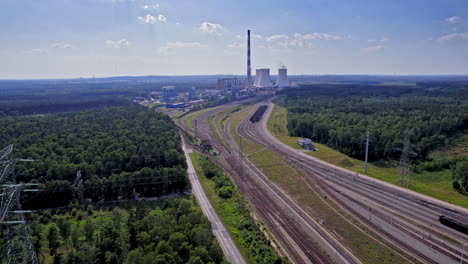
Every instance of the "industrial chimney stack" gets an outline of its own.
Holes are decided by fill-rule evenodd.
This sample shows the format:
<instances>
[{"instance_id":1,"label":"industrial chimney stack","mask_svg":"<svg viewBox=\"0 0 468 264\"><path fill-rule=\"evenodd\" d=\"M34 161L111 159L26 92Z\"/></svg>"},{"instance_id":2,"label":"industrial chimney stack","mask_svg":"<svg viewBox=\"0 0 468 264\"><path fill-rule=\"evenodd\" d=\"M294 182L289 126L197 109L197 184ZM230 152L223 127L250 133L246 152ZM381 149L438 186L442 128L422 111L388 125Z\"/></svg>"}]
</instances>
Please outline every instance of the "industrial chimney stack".
<instances>
[{"instance_id":1,"label":"industrial chimney stack","mask_svg":"<svg viewBox=\"0 0 468 264\"><path fill-rule=\"evenodd\" d=\"M250 91L252 87L251 74L251 59L250 42L250 30L248 30L247 33L247 54L247 90Z\"/></svg>"}]
</instances>

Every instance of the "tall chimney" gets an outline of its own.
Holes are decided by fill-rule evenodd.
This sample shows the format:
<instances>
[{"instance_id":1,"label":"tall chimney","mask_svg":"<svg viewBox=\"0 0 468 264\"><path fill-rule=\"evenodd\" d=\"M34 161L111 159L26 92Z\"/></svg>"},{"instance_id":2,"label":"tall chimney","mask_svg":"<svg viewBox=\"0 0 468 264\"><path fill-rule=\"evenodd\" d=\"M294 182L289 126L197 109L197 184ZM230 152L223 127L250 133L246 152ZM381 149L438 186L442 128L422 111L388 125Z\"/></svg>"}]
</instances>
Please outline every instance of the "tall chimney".
<instances>
[{"instance_id":1,"label":"tall chimney","mask_svg":"<svg viewBox=\"0 0 468 264\"><path fill-rule=\"evenodd\" d=\"M248 91L250 91L252 87L251 76L251 62L250 39L250 30L248 30L247 33L248 36L247 41L247 77L247 87Z\"/></svg>"}]
</instances>

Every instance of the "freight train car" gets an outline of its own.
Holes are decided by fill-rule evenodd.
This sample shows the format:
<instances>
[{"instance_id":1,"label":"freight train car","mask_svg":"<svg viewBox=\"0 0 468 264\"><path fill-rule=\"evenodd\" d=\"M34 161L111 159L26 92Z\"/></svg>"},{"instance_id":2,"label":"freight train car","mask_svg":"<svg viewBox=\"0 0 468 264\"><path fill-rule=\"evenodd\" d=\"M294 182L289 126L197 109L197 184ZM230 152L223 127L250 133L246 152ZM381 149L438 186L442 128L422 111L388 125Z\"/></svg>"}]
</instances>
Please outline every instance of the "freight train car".
<instances>
[{"instance_id":1,"label":"freight train car","mask_svg":"<svg viewBox=\"0 0 468 264\"><path fill-rule=\"evenodd\" d=\"M440 223L456 230L463 233L468 235L468 225L464 223L462 223L458 221L447 217L442 215L439 218Z\"/></svg>"},{"instance_id":2,"label":"freight train car","mask_svg":"<svg viewBox=\"0 0 468 264\"><path fill-rule=\"evenodd\" d=\"M250 120L252 123L259 122L261 119L267 108L267 105L263 105L259 107L255 113L251 116Z\"/></svg>"}]
</instances>

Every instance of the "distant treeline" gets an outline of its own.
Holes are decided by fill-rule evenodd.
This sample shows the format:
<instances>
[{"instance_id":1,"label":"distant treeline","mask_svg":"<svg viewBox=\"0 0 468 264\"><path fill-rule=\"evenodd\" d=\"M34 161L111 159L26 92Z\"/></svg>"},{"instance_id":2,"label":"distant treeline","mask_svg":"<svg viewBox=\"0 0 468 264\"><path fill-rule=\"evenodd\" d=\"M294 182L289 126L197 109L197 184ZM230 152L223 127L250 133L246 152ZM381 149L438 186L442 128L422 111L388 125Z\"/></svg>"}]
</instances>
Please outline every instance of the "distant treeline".
<instances>
[{"instance_id":1,"label":"distant treeline","mask_svg":"<svg viewBox=\"0 0 468 264\"><path fill-rule=\"evenodd\" d=\"M43 190L37 193L24 195L23 199L25 208L44 208L68 205L71 201L81 199L80 194L86 199L92 201L126 199L138 196L156 196L166 193L182 191L187 188L186 165L180 145L180 139L174 124L169 117L138 105L108 108L36 117L8 117L0 118L0 146L4 147L14 143L16 158L32 158L36 162L17 162L18 182L38 182L44 184ZM79 170L83 183L80 187L76 179Z\"/></svg>"},{"instance_id":2,"label":"distant treeline","mask_svg":"<svg viewBox=\"0 0 468 264\"><path fill-rule=\"evenodd\" d=\"M466 91L466 87L455 88L449 85L445 87L433 86L429 89L425 87L369 85L310 85L295 89L289 89L285 91L286 96L285 103L288 109L288 128L291 135L308 137L320 143L326 144L335 149L350 156L363 159L365 152L365 137L366 131L370 131L371 137L371 159L387 158L398 159L401 153L403 133L407 128L412 131L411 141L415 145L414 150L417 154L412 160L425 160L431 150L445 143L448 137L466 128L468 124L468 101L462 96L455 96L462 91Z\"/></svg>"},{"instance_id":3,"label":"distant treeline","mask_svg":"<svg viewBox=\"0 0 468 264\"><path fill-rule=\"evenodd\" d=\"M70 97L66 99L60 99L52 97L52 99L36 100L16 101L0 102L0 116L12 116L29 115L50 114L55 113L77 111L94 108L117 106L127 105L130 104L130 100L122 97L109 97L87 98L76 98L71 94Z\"/></svg>"},{"instance_id":4,"label":"distant treeline","mask_svg":"<svg viewBox=\"0 0 468 264\"><path fill-rule=\"evenodd\" d=\"M138 78L125 80L109 78L110 79L99 79L95 80L91 79L59 80L14 80L4 81L0 80L0 116L9 116L28 115L45 114L74 111L100 107L128 105L134 97L141 96L149 96L151 92L161 91L162 87L171 83L155 81L142 81ZM189 83L185 82L177 83L177 92L188 91L192 86L201 87L200 83L193 82Z\"/></svg>"}]
</instances>

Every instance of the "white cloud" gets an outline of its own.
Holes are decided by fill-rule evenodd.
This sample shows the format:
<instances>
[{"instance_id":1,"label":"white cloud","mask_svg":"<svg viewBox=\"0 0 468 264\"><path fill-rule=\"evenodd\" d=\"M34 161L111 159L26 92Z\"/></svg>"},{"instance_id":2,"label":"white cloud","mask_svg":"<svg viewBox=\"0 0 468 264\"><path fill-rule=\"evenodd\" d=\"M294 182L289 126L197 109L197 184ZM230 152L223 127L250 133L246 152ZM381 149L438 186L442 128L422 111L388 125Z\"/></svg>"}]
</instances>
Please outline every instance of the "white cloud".
<instances>
[{"instance_id":1,"label":"white cloud","mask_svg":"<svg viewBox=\"0 0 468 264\"><path fill-rule=\"evenodd\" d=\"M163 23L164 23L168 20L167 19L164 15L160 14L159 16L158 14L158 22Z\"/></svg>"},{"instance_id":2,"label":"white cloud","mask_svg":"<svg viewBox=\"0 0 468 264\"><path fill-rule=\"evenodd\" d=\"M43 49L37 48L39 49L34 49L26 51L25 52L25 53L33 55L39 55L43 56L48 55L48 52L44 49Z\"/></svg>"},{"instance_id":3,"label":"white cloud","mask_svg":"<svg viewBox=\"0 0 468 264\"><path fill-rule=\"evenodd\" d=\"M137 17L137 19L144 22L145 23L150 24L154 24L156 22L156 18L153 16L149 14L147 14L147 15L143 17L141 16Z\"/></svg>"},{"instance_id":4,"label":"white cloud","mask_svg":"<svg viewBox=\"0 0 468 264\"><path fill-rule=\"evenodd\" d=\"M152 5L144 5L143 8L145 10L155 10L159 8L159 4L154 4Z\"/></svg>"},{"instance_id":5,"label":"white cloud","mask_svg":"<svg viewBox=\"0 0 468 264\"><path fill-rule=\"evenodd\" d=\"M384 50L384 46L380 45L375 45L377 46L370 46L362 49L362 51L367 52L375 52Z\"/></svg>"},{"instance_id":6,"label":"white cloud","mask_svg":"<svg viewBox=\"0 0 468 264\"><path fill-rule=\"evenodd\" d=\"M296 33L292 36L284 35L273 35L265 38L270 45L274 45L284 47L304 47L311 48L314 40L345 40L351 37L346 37L324 33L314 32L316 33L304 34Z\"/></svg>"},{"instance_id":7,"label":"white cloud","mask_svg":"<svg viewBox=\"0 0 468 264\"><path fill-rule=\"evenodd\" d=\"M150 24L155 24L156 22L157 21L161 23L165 23L167 20L167 19L164 15L160 14L157 17L157 18L150 14L148 14L143 17L142 16L138 16L137 19L145 23Z\"/></svg>"},{"instance_id":8,"label":"white cloud","mask_svg":"<svg viewBox=\"0 0 468 264\"><path fill-rule=\"evenodd\" d=\"M254 40L263 40L263 36L259 34L253 34L253 36L252 36Z\"/></svg>"},{"instance_id":9,"label":"white cloud","mask_svg":"<svg viewBox=\"0 0 468 264\"><path fill-rule=\"evenodd\" d=\"M122 39L120 40L115 41L111 40L106 40L105 42L105 46L111 48L120 48L127 47L131 44L130 43L129 41L125 39Z\"/></svg>"},{"instance_id":10,"label":"white cloud","mask_svg":"<svg viewBox=\"0 0 468 264\"><path fill-rule=\"evenodd\" d=\"M71 45L66 43L60 42L62 43L55 43L50 46L53 48L61 48L68 49L73 48L75 47Z\"/></svg>"},{"instance_id":11,"label":"white cloud","mask_svg":"<svg viewBox=\"0 0 468 264\"><path fill-rule=\"evenodd\" d=\"M177 41L175 42L169 42L168 41L167 46L172 47L199 47L202 45L198 42L183 42Z\"/></svg>"},{"instance_id":12,"label":"white cloud","mask_svg":"<svg viewBox=\"0 0 468 264\"><path fill-rule=\"evenodd\" d=\"M466 33L455 33L442 36L437 39L438 42L442 42L449 41L457 39L464 39L462 40L468 39L468 32L464 32Z\"/></svg>"},{"instance_id":13,"label":"white cloud","mask_svg":"<svg viewBox=\"0 0 468 264\"><path fill-rule=\"evenodd\" d=\"M389 39L385 37L381 37L380 39L369 39L368 42L385 42L389 40Z\"/></svg>"},{"instance_id":14,"label":"white cloud","mask_svg":"<svg viewBox=\"0 0 468 264\"><path fill-rule=\"evenodd\" d=\"M219 24L212 23L208 22L204 22L200 24L200 29L202 32L209 33L220 33L224 28Z\"/></svg>"},{"instance_id":15,"label":"white cloud","mask_svg":"<svg viewBox=\"0 0 468 264\"><path fill-rule=\"evenodd\" d=\"M235 42L230 44L229 44L226 46L230 49L234 49L245 48L245 44L244 46L241 42Z\"/></svg>"},{"instance_id":16,"label":"white cloud","mask_svg":"<svg viewBox=\"0 0 468 264\"><path fill-rule=\"evenodd\" d=\"M185 42L178 41L174 42L167 42L167 44L166 45L159 48L158 51L159 53L164 54L168 54L173 52L174 50L175 49L180 48L184 48L201 47L202 45L198 42Z\"/></svg>"},{"instance_id":17,"label":"white cloud","mask_svg":"<svg viewBox=\"0 0 468 264\"><path fill-rule=\"evenodd\" d=\"M319 39L320 40L344 40L350 37L346 37L335 35L325 33L315 32L314 33L308 34L303 34L295 33L294 36L296 39L313 40Z\"/></svg>"},{"instance_id":18,"label":"white cloud","mask_svg":"<svg viewBox=\"0 0 468 264\"><path fill-rule=\"evenodd\" d=\"M271 36L266 39L268 43L269 42L273 42L277 41L288 40L289 38L289 36L285 35L273 35Z\"/></svg>"},{"instance_id":19,"label":"white cloud","mask_svg":"<svg viewBox=\"0 0 468 264\"><path fill-rule=\"evenodd\" d=\"M455 24L460 22L461 21L461 17L459 16L453 16L448 18L447 17L446 21L452 24Z\"/></svg>"}]
</instances>

